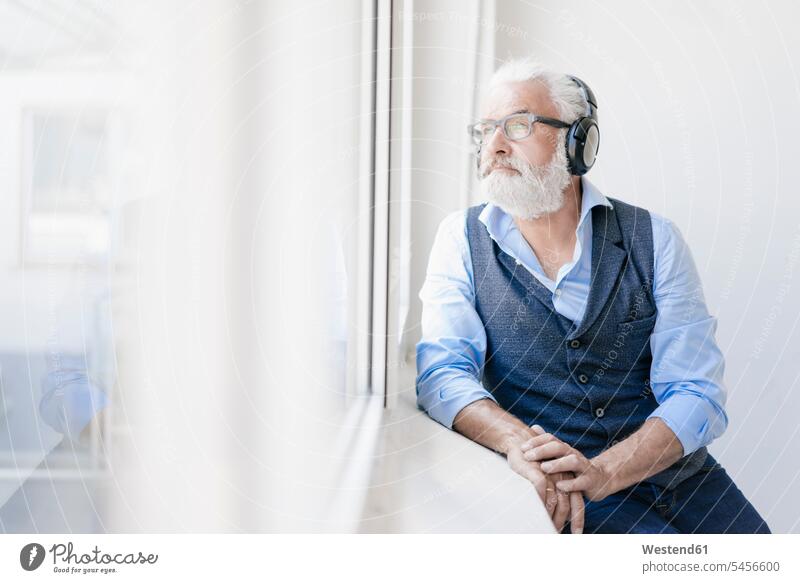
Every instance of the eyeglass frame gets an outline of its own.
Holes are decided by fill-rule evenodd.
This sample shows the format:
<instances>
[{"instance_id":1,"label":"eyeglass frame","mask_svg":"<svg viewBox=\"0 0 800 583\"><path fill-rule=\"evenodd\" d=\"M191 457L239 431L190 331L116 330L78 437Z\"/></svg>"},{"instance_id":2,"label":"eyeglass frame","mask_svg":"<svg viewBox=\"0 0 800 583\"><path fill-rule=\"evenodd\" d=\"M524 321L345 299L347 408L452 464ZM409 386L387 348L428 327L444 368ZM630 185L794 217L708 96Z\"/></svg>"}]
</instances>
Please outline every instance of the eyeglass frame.
<instances>
[{"instance_id":1,"label":"eyeglass frame","mask_svg":"<svg viewBox=\"0 0 800 583\"><path fill-rule=\"evenodd\" d=\"M472 139L474 145L480 147L484 145L484 141L476 142L473 130L478 124L491 124L493 127L491 135L493 136L498 126L500 126L504 137L510 141L519 141L528 137L532 134L535 123L539 123L560 129L569 128L572 124L557 119L539 115L526 111L518 111L505 116L499 120L483 119L467 126L468 133ZM505 128L505 124L509 118L515 117L526 114L530 125L528 132L525 136L518 138L512 138L508 136Z\"/></svg>"}]
</instances>

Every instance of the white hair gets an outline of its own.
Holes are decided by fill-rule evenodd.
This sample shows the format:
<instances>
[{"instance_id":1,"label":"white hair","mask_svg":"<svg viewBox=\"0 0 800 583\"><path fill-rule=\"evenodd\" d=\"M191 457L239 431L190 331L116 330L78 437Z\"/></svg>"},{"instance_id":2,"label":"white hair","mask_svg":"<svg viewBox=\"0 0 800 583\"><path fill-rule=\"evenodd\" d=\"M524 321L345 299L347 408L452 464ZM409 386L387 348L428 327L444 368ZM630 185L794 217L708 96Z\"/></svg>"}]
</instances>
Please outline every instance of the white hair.
<instances>
[{"instance_id":1,"label":"white hair","mask_svg":"<svg viewBox=\"0 0 800 583\"><path fill-rule=\"evenodd\" d=\"M537 81L542 83L547 87L550 97L558 111L561 120L570 123L574 121L585 114L587 106L582 89L567 75L551 69L541 64L530 57L508 60L496 70L489 82L488 89L507 83L531 81Z\"/></svg>"}]
</instances>

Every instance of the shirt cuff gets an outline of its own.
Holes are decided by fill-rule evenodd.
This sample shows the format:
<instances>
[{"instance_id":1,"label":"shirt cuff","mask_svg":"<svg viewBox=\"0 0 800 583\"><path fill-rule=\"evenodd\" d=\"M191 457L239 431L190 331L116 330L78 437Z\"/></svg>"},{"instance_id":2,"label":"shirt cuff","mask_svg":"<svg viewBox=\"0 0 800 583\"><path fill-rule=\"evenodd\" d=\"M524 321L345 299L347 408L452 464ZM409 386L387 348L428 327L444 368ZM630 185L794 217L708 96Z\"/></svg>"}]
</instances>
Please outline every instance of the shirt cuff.
<instances>
[{"instance_id":1,"label":"shirt cuff","mask_svg":"<svg viewBox=\"0 0 800 583\"><path fill-rule=\"evenodd\" d=\"M706 445L722 434L727 426L727 417L724 412L718 410L714 405L698 395L683 393L674 393L665 399L647 418L657 417L662 419L675 434L682 445L684 457Z\"/></svg>"},{"instance_id":2,"label":"shirt cuff","mask_svg":"<svg viewBox=\"0 0 800 583\"><path fill-rule=\"evenodd\" d=\"M459 383L448 383L447 388L435 392L435 396L430 395L426 398L423 394L418 395L418 405L424 409L430 417L446 427L452 429L454 419L461 410L472 403L482 399L488 398L497 403L495 398L477 382L465 381Z\"/></svg>"}]
</instances>

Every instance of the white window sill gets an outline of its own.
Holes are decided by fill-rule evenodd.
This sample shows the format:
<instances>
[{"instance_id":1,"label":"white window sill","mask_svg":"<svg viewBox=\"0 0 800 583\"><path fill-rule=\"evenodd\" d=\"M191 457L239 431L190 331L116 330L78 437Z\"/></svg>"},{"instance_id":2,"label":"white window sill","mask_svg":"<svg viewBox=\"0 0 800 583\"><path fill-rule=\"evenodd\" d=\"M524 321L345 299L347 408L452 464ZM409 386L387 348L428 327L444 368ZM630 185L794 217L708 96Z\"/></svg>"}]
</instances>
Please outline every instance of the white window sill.
<instances>
[{"instance_id":1,"label":"white window sill","mask_svg":"<svg viewBox=\"0 0 800 583\"><path fill-rule=\"evenodd\" d=\"M382 428L369 490L358 530L365 532L479 533L516 532L554 534L555 530L532 485L509 468L505 458L437 423L416 407L413 389L399 396L397 405L383 414Z\"/></svg>"}]
</instances>

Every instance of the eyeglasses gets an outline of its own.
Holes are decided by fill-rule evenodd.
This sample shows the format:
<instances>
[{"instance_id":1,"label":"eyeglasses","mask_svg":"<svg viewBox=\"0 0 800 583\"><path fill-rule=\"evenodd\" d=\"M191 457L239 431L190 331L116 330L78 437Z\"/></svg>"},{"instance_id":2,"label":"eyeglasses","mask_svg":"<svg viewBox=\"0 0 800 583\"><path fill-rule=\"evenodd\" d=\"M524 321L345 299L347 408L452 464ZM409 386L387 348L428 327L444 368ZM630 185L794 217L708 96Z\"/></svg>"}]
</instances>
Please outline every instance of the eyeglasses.
<instances>
[{"instance_id":1,"label":"eyeglasses","mask_svg":"<svg viewBox=\"0 0 800 583\"><path fill-rule=\"evenodd\" d=\"M504 135L508 140L515 141L522 140L530 135L536 122L558 128L567 128L571 125L563 121L526 112L518 112L504 117L499 120L484 119L467 127L469 133L475 145L480 146L485 144L495 132L496 127L501 126Z\"/></svg>"}]
</instances>

